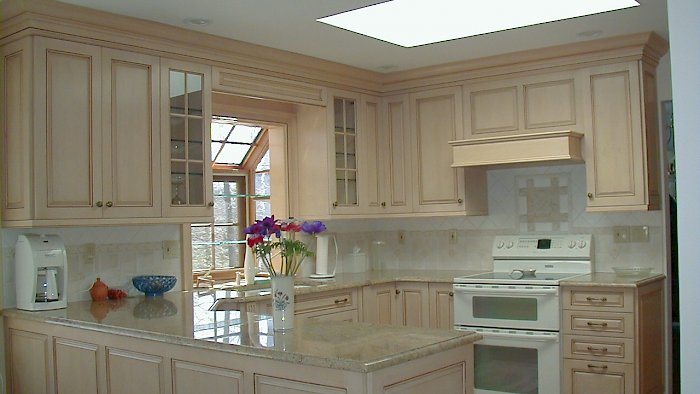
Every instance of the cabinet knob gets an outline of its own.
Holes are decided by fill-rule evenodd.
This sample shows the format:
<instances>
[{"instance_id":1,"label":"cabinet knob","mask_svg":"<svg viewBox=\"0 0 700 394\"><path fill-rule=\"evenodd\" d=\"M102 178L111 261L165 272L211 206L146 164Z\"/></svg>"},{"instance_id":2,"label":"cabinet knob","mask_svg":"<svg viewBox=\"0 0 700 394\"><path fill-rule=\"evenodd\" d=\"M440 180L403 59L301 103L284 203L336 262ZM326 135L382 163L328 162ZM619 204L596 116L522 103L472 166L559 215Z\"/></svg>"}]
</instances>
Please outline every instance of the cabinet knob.
<instances>
[{"instance_id":1,"label":"cabinet knob","mask_svg":"<svg viewBox=\"0 0 700 394\"><path fill-rule=\"evenodd\" d=\"M111 207L113 206L113 202L111 201L107 201L105 205L107 206L105 207Z\"/></svg>"},{"instance_id":2,"label":"cabinet knob","mask_svg":"<svg viewBox=\"0 0 700 394\"><path fill-rule=\"evenodd\" d=\"M337 206L339 205L337 201L334 201L332 204L333 208L339 207Z\"/></svg>"},{"instance_id":3,"label":"cabinet knob","mask_svg":"<svg viewBox=\"0 0 700 394\"><path fill-rule=\"evenodd\" d=\"M386 202L382 202L381 205L382 207L386 207Z\"/></svg>"},{"instance_id":4,"label":"cabinet knob","mask_svg":"<svg viewBox=\"0 0 700 394\"><path fill-rule=\"evenodd\" d=\"M210 201L208 204L209 207L212 207L216 204L212 201Z\"/></svg>"},{"instance_id":5,"label":"cabinet knob","mask_svg":"<svg viewBox=\"0 0 700 394\"><path fill-rule=\"evenodd\" d=\"M101 207L103 206L103 202L101 201L97 201L95 204L96 207Z\"/></svg>"},{"instance_id":6,"label":"cabinet knob","mask_svg":"<svg viewBox=\"0 0 700 394\"><path fill-rule=\"evenodd\" d=\"M399 295L401 292L401 290L396 289L395 292L395 294Z\"/></svg>"},{"instance_id":7,"label":"cabinet knob","mask_svg":"<svg viewBox=\"0 0 700 394\"><path fill-rule=\"evenodd\" d=\"M593 197L593 193L589 192L588 194L587 192L587 197L590 199L594 198Z\"/></svg>"},{"instance_id":8,"label":"cabinet knob","mask_svg":"<svg viewBox=\"0 0 700 394\"><path fill-rule=\"evenodd\" d=\"M452 297L454 296L454 293L453 292L449 292L449 296Z\"/></svg>"},{"instance_id":9,"label":"cabinet knob","mask_svg":"<svg viewBox=\"0 0 700 394\"><path fill-rule=\"evenodd\" d=\"M458 198L458 201L457 199L458 204L462 204L463 203L463 199L462 198Z\"/></svg>"}]
</instances>

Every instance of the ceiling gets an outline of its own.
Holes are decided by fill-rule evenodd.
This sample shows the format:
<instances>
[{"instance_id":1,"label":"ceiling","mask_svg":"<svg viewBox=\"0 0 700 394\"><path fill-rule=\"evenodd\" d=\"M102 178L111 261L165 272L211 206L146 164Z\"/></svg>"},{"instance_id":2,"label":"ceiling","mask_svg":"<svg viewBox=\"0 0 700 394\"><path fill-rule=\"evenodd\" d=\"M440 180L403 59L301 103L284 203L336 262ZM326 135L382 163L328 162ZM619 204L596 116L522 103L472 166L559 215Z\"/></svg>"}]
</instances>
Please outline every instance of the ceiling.
<instances>
[{"instance_id":1,"label":"ceiling","mask_svg":"<svg viewBox=\"0 0 700 394\"><path fill-rule=\"evenodd\" d=\"M668 39L666 0L639 0L639 7L482 35L412 48L405 48L330 26L316 21L321 17L381 2L377 0L131 0L59 0L63 2L154 21L337 62L377 72L392 72L512 52L639 32L652 31ZM207 26L194 26L183 22L190 17L211 20ZM415 28L430 28L429 25Z\"/></svg>"}]
</instances>

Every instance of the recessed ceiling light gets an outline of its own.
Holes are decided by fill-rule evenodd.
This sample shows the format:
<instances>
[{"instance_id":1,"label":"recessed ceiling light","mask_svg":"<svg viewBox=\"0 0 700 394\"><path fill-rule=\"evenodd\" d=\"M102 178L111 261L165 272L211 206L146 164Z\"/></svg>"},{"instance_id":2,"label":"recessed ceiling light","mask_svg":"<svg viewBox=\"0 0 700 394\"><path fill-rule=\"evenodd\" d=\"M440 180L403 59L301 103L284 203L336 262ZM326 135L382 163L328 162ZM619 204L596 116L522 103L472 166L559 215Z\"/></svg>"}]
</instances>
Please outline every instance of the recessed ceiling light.
<instances>
[{"instance_id":1,"label":"recessed ceiling light","mask_svg":"<svg viewBox=\"0 0 700 394\"><path fill-rule=\"evenodd\" d=\"M203 18L187 18L183 20L184 24L195 26L205 26L210 24L213 22L209 19Z\"/></svg>"},{"instance_id":2,"label":"recessed ceiling light","mask_svg":"<svg viewBox=\"0 0 700 394\"><path fill-rule=\"evenodd\" d=\"M321 22L405 47L411 47L505 30L610 11L639 6L639 2L635 0L500 0L475 1L455 0L393 0L366 7L318 19Z\"/></svg>"}]
</instances>

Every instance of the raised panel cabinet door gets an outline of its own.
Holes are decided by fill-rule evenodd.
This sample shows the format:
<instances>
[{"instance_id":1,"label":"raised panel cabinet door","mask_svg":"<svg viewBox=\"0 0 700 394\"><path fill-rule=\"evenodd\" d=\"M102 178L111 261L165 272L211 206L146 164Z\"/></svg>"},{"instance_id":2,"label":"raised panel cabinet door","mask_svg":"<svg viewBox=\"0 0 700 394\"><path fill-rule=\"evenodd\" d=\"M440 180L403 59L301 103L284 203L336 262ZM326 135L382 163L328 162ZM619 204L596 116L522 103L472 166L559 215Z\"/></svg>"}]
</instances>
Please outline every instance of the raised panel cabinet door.
<instances>
[{"instance_id":1,"label":"raised panel cabinet door","mask_svg":"<svg viewBox=\"0 0 700 394\"><path fill-rule=\"evenodd\" d=\"M385 154L380 144L382 122L381 103L378 97L362 95L360 103L361 128L360 154L358 158L358 164L359 178L362 183L360 189L360 204L362 213L380 213L385 211L386 201L384 190L384 182L382 170L382 159Z\"/></svg>"},{"instance_id":2,"label":"raised panel cabinet door","mask_svg":"<svg viewBox=\"0 0 700 394\"><path fill-rule=\"evenodd\" d=\"M2 194L0 200L2 204L2 220L14 220L31 219L31 178L30 174L31 164L31 116L28 110L31 106L31 84L32 78L31 59L32 55L31 46L31 38L25 38L6 45L0 48L2 59L0 66L0 93L4 99L0 102L0 156L2 162L1 166Z\"/></svg>"},{"instance_id":3,"label":"raised panel cabinet door","mask_svg":"<svg viewBox=\"0 0 700 394\"><path fill-rule=\"evenodd\" d=\"M367 286L363 287L362 306L364 321L377 324L389 325L396 324L397 320L397 297L395 283L391 283Z\"/></svg>"},{"instance_id":4,"label":"raised panel cabinet door","mask_svg":"<svg viewBox=\"0 0 700 394\"><path fill-rule=\"evenodd\" d=\"M112 348L107 348L107 385L109 394L131 394L135 393L144 394L162 394L165 392L164 387L164 373L163 358L159 356Z\"/></svg>"},{"instance_id":5,"label":"raised panel cabinet door","mask_svg":"<svg viewBox=\"0 0 700 394\"><path fill-rule=\"evenodd\" d=\"M587 102L589 106L590 128L584 139L587 180L588 210L644 210L648 208L646 177L648 169L644 123L642 119L642 108L640 84L640 73L636 62L591 68L588 78L590 98Z\"/></svg>"},{"instance_id":6,"label":"raised panel cabinet door","mask_svg":"<svg viewBox=\"0 0 700 394\"><path fill-rule=\"evenodd\" d=\"M430 328L453 329L454 324L453 303L454 305L453 288L451 283L430 283L429 287L430 307L429 305L430 317Z\"/></svg>"},{"instance_id":7,"label":"raised panel cabinet door","mask_svg":"<svg viewBox=\"0 0 700 394\"><path fill-rule=\"evenodd\" d=\"M49 359L48 338L46 335L15 329L8 329L9 335L9 355L7 359L9 363L8 369L11 393L16 394L34 394L49 393L49 370L50 372Z\"/></svg>"},{"instance_id":8,"label":"raised panel cabinet door","mask_svg":"<svg viewBox=\"0 0 700 394\"><path fill-rule=\"evenodd\" d=\"M519 95L519 87L516 81L509 80L478 84L465 85L463 89L465 104L464 110L465 126L465 138L479 138L497 135L505 135L517 133L521 127L521 115Z\"/></svg>"},{"instance_id":9,"label":"raised panel cabinet door","mask_svg":"<svg viewBox=\"0 0 700 394\"><path fill-rule=\"evenodd\" d=\"M562 392L565 394L631 394L635 392L634 383L634 364L600 362L568 359L564 359L564 374L562 380Z\"/></svg>"},{"instance_id":10,"label":"raised panel cabinet door","mask_svg":"<svg viewBox=\"0 0 700 394\"><path fill-rule=\"evenodd\" d=\"M56 385L56 390L58 394L98 394L98 347L94 344L76 341L70 339L58 338L54 338L55 379Z\"/></svg>"},{"instance_id":11,"label":"raised panel cabinet door","mask_svg":"<svg viewBox=\"0 0 700 394\"><path fill-rule=\"evenodd\" d=\"M211 66L162 58L160 62L161 135L162 213L164 217L178 217L209 219L213 216L213 192L211 152L211 121L212 111Z\"/></svg>"},{"instance_id":12,"label":"raised panel cabinet door","mask_svg":"<svg viewBox=\"0 0 700 394\"><path fill-rule=\"evenodd\" d=\"M98 218L103 215L98 203L101 199L102 173L101 160L100 55L100 47L38 37L34 41L34 104L35 213L36 219L85 218Z\"/></svg>"},{"instance_id":13,"label":"raised panel cabinet door","mask_svg":"<svg viewBox=\"0 0 700 394\"><path fill-rule=\"evenodd\" d=\"M103 217L157 217L161 216L160 175L160 147L159 62L158 57L110 49L102 49L102 118L103 144L102 148L103 170Z\"/></svg>"},{"instance_id":14,"label":"raised panel cabinet door","mask_svg":"<svg viewBox=\"0 0 700 394\"><path fill-rule=\"evenodd\" d=\"M211 366L179 360L172 360L173 389L173 394L185 394L202 392L202 391L214 393L237 394L243 392L243 372L236 370Z\"/></svg>"},{"instance_id":15,"label":"raised panel cabinet door","mask_svg":"<svg viewBox=\"0 0 700 394\"><path fill-rule=\"evenodd\" d=\"M449 141L463 139L463 128L461 92L460 88L454 87L419 92L411 95L411 107L413 168L413 212L429 212L464 211L465 188L464 169L452 167L452 153Z\"/></svg>"},{"instance_id":16,"label":"raised panel cabinet door","mask_svg":"<svg viewBox=\"0 0 700 394\"><path fill-rule=\"evenodd\" d=\"M383 126L379 136L380 151L382 159L381 163L383 178L382 202L386 203L382 210L388 213L406 213L412 211L412 166L411 162L410 103L408 94L384 97L382 103Z\"/></svg>"},{"instance_id":17,"label":"raised panel cabinet door","mask_svg":"<svg viewBox=\"0 0 700 394\"><path fill-rule=\"evenodd\" d=\"M305 376L300 376L298 380L255 374L254 377L254 392L257 394L301 394L306 393L329 394L344 394L348 392L345 388L328 386L315 383L309 381L313 378Z\"/></svg>"},{"instance_id":18,"label":"raised panel cabinet door","mask_svg":"<svg viewBox=\"0 0 700 394\"><path fill-rule=\"evenodd\" d=\"M430 327L430 321L428 283L404 282L400 282L396 284L396 289L399 296L398 308L398 324L403 326L412 327Z\"/></svg>"}]
</instances>

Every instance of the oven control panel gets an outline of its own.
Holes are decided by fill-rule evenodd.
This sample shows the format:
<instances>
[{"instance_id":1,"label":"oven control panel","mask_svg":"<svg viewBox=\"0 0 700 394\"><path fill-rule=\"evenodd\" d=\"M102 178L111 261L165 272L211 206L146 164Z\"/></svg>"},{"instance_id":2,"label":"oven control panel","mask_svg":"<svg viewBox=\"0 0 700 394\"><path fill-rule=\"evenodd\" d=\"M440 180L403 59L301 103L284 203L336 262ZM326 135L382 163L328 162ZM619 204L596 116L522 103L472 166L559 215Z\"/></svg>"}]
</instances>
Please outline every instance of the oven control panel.
<instances>
[{"instance_id":1,"label":"oven control panel","mask_svg":"<svg viewBox=\"0 0 700 394\"><path fill-rule=\"evenodd\" d=\"M589 234L583 235L539 235L525 236L521 235L509 236L496 236L492 248L492 256L496 259L534 258L539 259L590 259L593 254L593 237Z\"/></svg>"}]
</instances>

